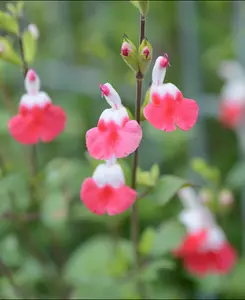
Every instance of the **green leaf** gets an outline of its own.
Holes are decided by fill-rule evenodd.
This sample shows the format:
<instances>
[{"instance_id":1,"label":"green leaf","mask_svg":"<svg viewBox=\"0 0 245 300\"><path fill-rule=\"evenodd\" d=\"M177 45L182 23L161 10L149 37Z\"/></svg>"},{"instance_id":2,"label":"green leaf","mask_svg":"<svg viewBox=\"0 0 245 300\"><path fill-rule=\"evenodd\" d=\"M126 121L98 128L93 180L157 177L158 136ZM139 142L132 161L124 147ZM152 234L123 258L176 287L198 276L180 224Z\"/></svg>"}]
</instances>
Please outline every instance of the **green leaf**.
<instances>
[{"instance_id":1,"label":"green leaf","mask_svg":"<svg viewBox=\"0 0 245 300\"><path fill-rule=\"evenodd\" d=\"M145 229L145 230L142 234L141 239L139 245L139 251L142 255L146 255L149 254L153 246L154 238L155 240L155 235L156 233L154 228L149 227Z\"/></svg>"},{"instance_id":2,"label":"green leaf","mask_svg":"<svg viewBox=\"0 0 245 300\"><path fill-rule=\"evenodd\" d=\"M176 221L170 220L171 221L163 222L156 231L155 239L153 245L152 249L150 253L153 256L160 256L170 252L171 251L177 247L181 241L185 233L185 231L183 227L180 223Z\"/></svg>"},{"instance_id":3,"label":"green leaf","mask_svg":"<svg viewBox=\"0 0 245 300\"><path fill-rule=\"evenodd\" d=\"M16 12L18 16L20 16L23 10L24 5L24 1L18 1L16 5Z\"/></svg>"},{"instance_id":4,"label":"green leaf","mask_svg":"<svg viewBox=\"0 0 245 300\"><path fill-rule=\"evenodd\" d=\"M245 271L245 259L241 259L237 262L236 266L232 272L224 278L223 277L222 285L221 289L223 293L227 294L229 296L227 297L232 296L232 298L235 296L240 298L241 297L243 298L245 294L245 287L244 283Z\"/></svg>"},{"instance_id":5,"label":"green leaf","mask_svg":"<svg viewBox=\"0 0 245 300\"><path fill-rule=\"evenodd\" d=\"M121 254L124 252L126 260L127 260L129 264L132 259L132 252L128 243L124 240L120 240L116 243L110 238L106 236L98 236L92 238L79 246L71 255L68 260L64 269L64 276L66 280L70 283L75 286L79 286L88 282L91 280L104 280L110 277L111 272L115 271L115 259L113 260L114 255L119 253L116 251L117 247L122 248ZM122 267L125 269L125 266Z\"/></svg>"},{"instance_id":6,"label":"green leaf","mask_svg":"<svg viewBox=\"0 0 245 300\"><path fill-rule=\"evenodd\" d=\"M148 282L155 281L158 279L158 272L162 269L173 269L175 265L173 261L161 259L158 260L154 261L153 261L147 264L147 266L141 271L140 276L141 280L144 281Z\"/></svg>"},{"instance_id":7,"label":"green leaf","mask_svg":"<svg viewBox=\"0 0 245 300\"><path fill-rule=\"evenodd\" d=\"M0 244L1 252L1 256L5 264L12 267L14 266L16 267L20 265L22 261L22 257L18 241L17 237L14 235L9 235L2 239L2 240Z\"/></svg>"},{"instance_id":8,"label":"green leaf","mask_svg":"<svg viewBox=\"0 0 245 300\"><path fill-rule=\"evenodd\" d=\"M15 51L10 43L6 38L2 37L0 37L0 44L3 48L3 51L0 52L0 59L2 59L9 62L14 64L21 65L21 60L17 53ZM1 15L0 17L1 19Z\"/></svg>"},{"instance_id":9,"label":"green leaf","mask_svg":"<svg viewBox=\"0 0 245 300\"><path fill-rule=\"evenodd\" d=\"M23 34L23 46L25 55L25 59L28 64L32 62L34 60L37 48L37 41L29 30L25 30Z\"/></svg>"},{"instance_id":10,"label":"green leaf","mask_svg":"<svg viewBox=\"0 0 245 300\"><path fill-rule=\"evenodd\" d=\"M150 171L145 171L141 170L138 166L137 171L137 183L140 185L148 187L154 187L156 184L158 179L159 173L159 169L157 165L153 165L153 166Z\"/></svg>"},{"instance_id":11,"label":"green leaf","mask_svg":"<svg viewBox=\"0 0 245 300\"><path fill-rule=\"evenodd\" d=\"M0 29L6 30L8 32L12 33L16 35L18 35L18 29L19 31L18 24L17 20L15 16L12 16L8 13L6 13L2 11L0 11Z\"/></svg>"},{"instance_id":12,"label":"green leaf","mask_svg":"<svg viewBox=\"0 0 245 300\"><path fill-rule=\"evenodd\" d=\"M244 180L245 166L245 162L240 162L236 164L235 164L229 172L226 179L226 185L231 188L234 189L238 189L243 187L244 185Z\"/></svg>"},{"instance_id":13,"label":"green leaf","mask_svg":"<svg viewBox=\"0 0 245 300\"><path fill-rule=\"evenodd\" d=\"M129 116L130 120L134 120L135 119L132 113L128 107L125 107Z\"/></svg>"},{"instance_id":14,"label":"green leaf","mask_svg":"<svg viewBox=\"0 0 245 300\"><path fill-rule=\"evenodd\" d=\"M157 204L161 205L165 205L168 201L172 199L172 197L184 186L192 185L189 183L184 179L175 176L169 175L165 175L167 176L162 176L155 187L153 193L151 197Z\"/></svg>"},{"instance_id":15,"label":"green leaf","mask_svg":"<svg viewBox=\"0 0 245 300\"><path fill-rule=\"evenodd\" d=\"M61 191L56 191L56 192L48 194L46 198L42 199L42 203L41 210L42 220L46 225L50 227L59 226L63 226L64 224L67 220L68 208L68 204Z\"/></svg>"},{"instance_id":16,"label":"green leaf","mask_svg":"<svg viewBox=\"0 0 245 300\"><path fill-rule=\"evenodd\" d=\"M149 88L146 93L143 104L141 108L141 121L144 121L145 119L144 112L143 114L144 109L146 106L150 101L150 88Z\"/></svg>"}]
</instances>

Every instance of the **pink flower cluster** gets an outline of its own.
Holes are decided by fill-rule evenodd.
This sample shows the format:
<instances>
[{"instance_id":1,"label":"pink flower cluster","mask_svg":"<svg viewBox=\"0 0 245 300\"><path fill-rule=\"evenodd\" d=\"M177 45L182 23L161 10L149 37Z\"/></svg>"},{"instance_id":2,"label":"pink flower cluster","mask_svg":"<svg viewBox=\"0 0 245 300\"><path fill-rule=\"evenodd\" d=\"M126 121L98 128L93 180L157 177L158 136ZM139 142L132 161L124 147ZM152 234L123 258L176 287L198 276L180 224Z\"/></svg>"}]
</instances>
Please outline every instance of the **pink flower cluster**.
<instances>
[{"instance_id":1,"label":"pink flower cluster","mask_svg":"<svg viewBox=\"0 0 245 300\"><path fill-rule=\"evenodd\" d=\"M100 86L102 94L111 107L103 111L99 119L97 126L87 131L86 136L86 141L88 152L93 158L107 161L103 164L98 165L91 178L88 178L83 182L81 190L81 199L87 208L94 213L100 215L106 213L113 215L121 213L131 206L136 199L137 192L125 185L125 178L121 166L117 163L117 159L126 157L135 151L138 147L142 138L142 130L139 124L134 120L130 120L126 108L123 106L119 95L113 87L108 83Z\"/></svg>"}]
</instances>

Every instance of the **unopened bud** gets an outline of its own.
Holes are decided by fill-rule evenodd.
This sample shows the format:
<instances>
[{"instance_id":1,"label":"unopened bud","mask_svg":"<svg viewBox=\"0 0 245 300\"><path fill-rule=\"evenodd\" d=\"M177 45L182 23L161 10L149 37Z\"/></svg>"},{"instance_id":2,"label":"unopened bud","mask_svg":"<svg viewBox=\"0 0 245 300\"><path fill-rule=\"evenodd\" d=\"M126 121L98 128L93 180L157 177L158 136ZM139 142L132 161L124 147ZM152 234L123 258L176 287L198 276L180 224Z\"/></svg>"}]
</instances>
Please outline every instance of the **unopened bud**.
<instances>
[{"instance_id":1,"label":"unopened bud","mask_svg":"<svg viewBox=\"0 0 245 300\"><path fill-rule=\"evenodd\" d=\"M134 4L139 10L141 14L145 17L147 15L149 8L149 0L138 1L132 0L131 0L132 4Z\"/></svg>"},{"instance_id":2,"label":"unopened bud","mask_svg":"<svg viewBox=\"0 0 245 300\"><path fill-rule=\"evenodd\" d=\"M31 33L35 40L37 40L39 37L39 31L36 25L34 24L29 24L28 27L28 29Z\"/></svg>"},{"instance_id":3,"label":"unopened bud","mask_svg":"<svg viewBox=\"0 0 245 300\"><path fill-rule=\"evenodd\" d=\"M227 189L224 189L220 192L219 197L219 201L221 205L227 206L231 205L234 201L234 199L233 195L231 191Z\"/></svg>"},{"instance_id":4,"label":"unopened bud","mask_svg":"<svg viewBox=\"0 0 245 300\"><path fill-rule=\"evenodd\" d=\"M149 43L147 39L144 39L139 47L139 68L142 74L146 73L150 65L152 57L152 47L150 43Z\"/></svg>"},{"instance_id":5,"label":"unopened bud","mask_svg":"<svg viewBox=\"0 0 245 300\"><path fill-rule=\"evenodd\" d=\"M201 201L203 204L207 204L211 202L213 197L212 192L210 190L206 189L202 189L201 191L200 189L199 196L199 197Z\"/></svg>"},{"instance_id":6,"label":"unopened bud","mask_svg":"<svg viewBox=\"0 0 245 300\"><path fill-rule=\"evenodd\" d=\"M123 59L133 71L137 72L139 67L138 68L137 50L134 44L130 41L126 35L124 35L123 41L121 49L121 55Z\"/></svg>"}]
</instances>

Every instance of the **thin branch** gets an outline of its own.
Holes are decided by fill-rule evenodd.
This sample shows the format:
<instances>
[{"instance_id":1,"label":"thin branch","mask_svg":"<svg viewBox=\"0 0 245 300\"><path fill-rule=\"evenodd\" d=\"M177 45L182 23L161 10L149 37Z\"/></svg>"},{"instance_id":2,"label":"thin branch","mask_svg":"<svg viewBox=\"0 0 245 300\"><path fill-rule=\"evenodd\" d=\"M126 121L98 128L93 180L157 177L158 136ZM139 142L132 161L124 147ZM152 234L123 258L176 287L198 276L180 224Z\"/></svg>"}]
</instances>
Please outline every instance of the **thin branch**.
<instances>
[{"instance_id":1,"label":"thin branch","mask_svg":"<svg viewBox=\"0 0 245 300\"><path fill-rule=\"evenodd\" d=\"M139 228L138 211L137 206L137 202L135 202L132 209L131 224L131 233L134 253L135 267L135 272L140 272L140 256L138 250ZM136 94L135 113L135 117L136 121L140 124L140 114L142 98L142 93L143 75L139 70L136 75ZM132 172L132 179L131 188L136 189L136 178L138 163L138 148L134 153L133 159ZM140 41L139 39L140 45L145 35L145 18L140 14ZM144 295L143 289L139 280L138 279L137 285L138 291L142 298L145 298Z\"/></svg>"}]
</instances>

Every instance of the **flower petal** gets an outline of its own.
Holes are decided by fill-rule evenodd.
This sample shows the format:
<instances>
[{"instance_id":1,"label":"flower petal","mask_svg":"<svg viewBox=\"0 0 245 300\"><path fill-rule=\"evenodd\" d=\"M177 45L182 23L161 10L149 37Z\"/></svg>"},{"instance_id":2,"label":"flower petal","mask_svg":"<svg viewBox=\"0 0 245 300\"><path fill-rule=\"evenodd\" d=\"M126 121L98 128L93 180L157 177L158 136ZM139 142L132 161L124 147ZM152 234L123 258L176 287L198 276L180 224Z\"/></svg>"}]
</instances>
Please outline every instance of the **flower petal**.
<instances>
[{"instance_id":1,"label":"flower petal","mask_svg":"<svg viewBox=\"0 0 245 300\"><path fill-rule=\"evenodd\" d=\"M142 137L142 131L140 125L135 121L129 121L121 128L117 125L114 126L113 130L100 130L96 127L91 129L87 131L86 136L86 143L89 154L96 159L101 160L109 160L114 154L118 158L126 157L127 156L136 150L139 145L140 141Z\"/></svg>"},{"instance_id":2,"label":"flower petal","mask_svg":"<svg viewBox=\"0 0 245 300\"><path fill-rule=\"evenodd\" d=\"M184 130L188 130L192 128L195 124L197 120L199 108L195 100L184 98L182 98L181 101L177 101L176 113L175 120L176 124L180 129Z\"/></svg>"},{"instance_id":3,"label":"flower petal","mask_svg":"<svg viewBox=\"0 0 245 300\"><path fill-rule=\"evenodd\" d=\"M28 115L24 116L20 114L19 114L10 119L8 125L10 133L14 138L14 139L20 143L28 145L30 144L34 144L38 143L39 136L38 133L38 128L33 120L32 116Z\"/></svg>"},{"instance_id":4,"label":"flower petal","mask_svg":"<svg viewBox=\"0 0 245 300\"><path fill-rule=\"evenodd\" d=\"M237 126L238 126L242 119L244 114L244 106L243 108L240 104L232 103L224 103L224 102L220 104L219 118L222 124L228 128L233 128Z\"/></svg>"},{"instance_id":5,"label":"flower petal","mask_svg":"<svg viewBox=\"0 0 245 300\"><path fill-rule=\"evenodd\" d=\"M217 254L215 265L215 270L220 273L225 273L229 272L236 262L237 258L237 254L235 250L229 243L225 243L222 248L221 248Z\"/></svg>"},{"instance_id":6,"label":"flower petal","mask_svg":"<svg viewBox=\"0 0 245 300\"><path fill-rule=\"evenodd\" d=\"M161 98L161 103L159 104L149 103L144 109L144 115L145 117L152 126L158 129L168 132L175 130L176 128L174 123L175 119L176 102L171 94L167 93Z\"/></svg>"},{"instance_id":7,"label":"flower petal","mask_svg":"<svg viewBox=\"0 0 245 300\"><path fill-rule=\"evenodd\" d=\"M126 123L122 128L120 128L118 132L119 136L118 143L115 144L115 156L118 158L122 158L127 156L134 152L138 147L142 138L142 131L141 127L136 120L132 120L127 122Z\"/></svg>"},{"instance_id":8,"label":"flower petal","mask_svg":"<svg viewBox=\"0 0 245 300\"><path fill-rule=\"evenodd\" d=\"M183 257L193 254L194 254L199 251L203 244L204 244L207 237L207 235L206 231L201 231L200 233L187 235L178 249L177 249L173 252L176 256Z\"/></svg>"},{"instance_id":9,"label":"flower petal","mask_svg":"<svg viewBox=\"0 0 245 300\"><path fill-rule=\"evenodd\" d=\"M46 107L48 108L44 108L43 117L41 123L40 121L39 130L40 139L44 142L49 142L53 140L56 137L64 130L66 122L66 115L64 111L61 107L54 105L50 105Z\"/></svg>"},{"instance_id":10,"label":"flower petal","mask_svg":"<svg viewBox=\"0 0 245 300\"><path fill-rule=\"evenodd\" d=\"M91 178L87 178L83 183L81 188L80 197L85 206L92 212L96 214L101 215L105 213L106 211L106 207L112 195L112 199L113 197L113 189L107 189L106 191L105 187L100 188L96 185L95 181Z\"/></svg>"},{"instance_id":11,"label":"flower petal","mask_svg":"<svg viewBox=\"0 0 245 300\"><path fill-rule=\"evenodd\" d=\"M186 256L184 259L184 265L185 267L189 272L201 277L207 274L210 268L210 262L206 252L202 253L197 253L193 255Z\"/></svg>"},{"instance_id":12,"label":"flower petal","mask_svg":"<svg viewBox=\"0 0 245 300\"><path fill-rule=\"evenodd\" d=\"M137 194L136 191L131 188L127 186L125 186L115 189L115 193L114 196L109 202L106 209L107 209L108 215L114 215L119 214L123 212L129 208L134 202L136 199Z\"/></svg>"}]
</instances>

